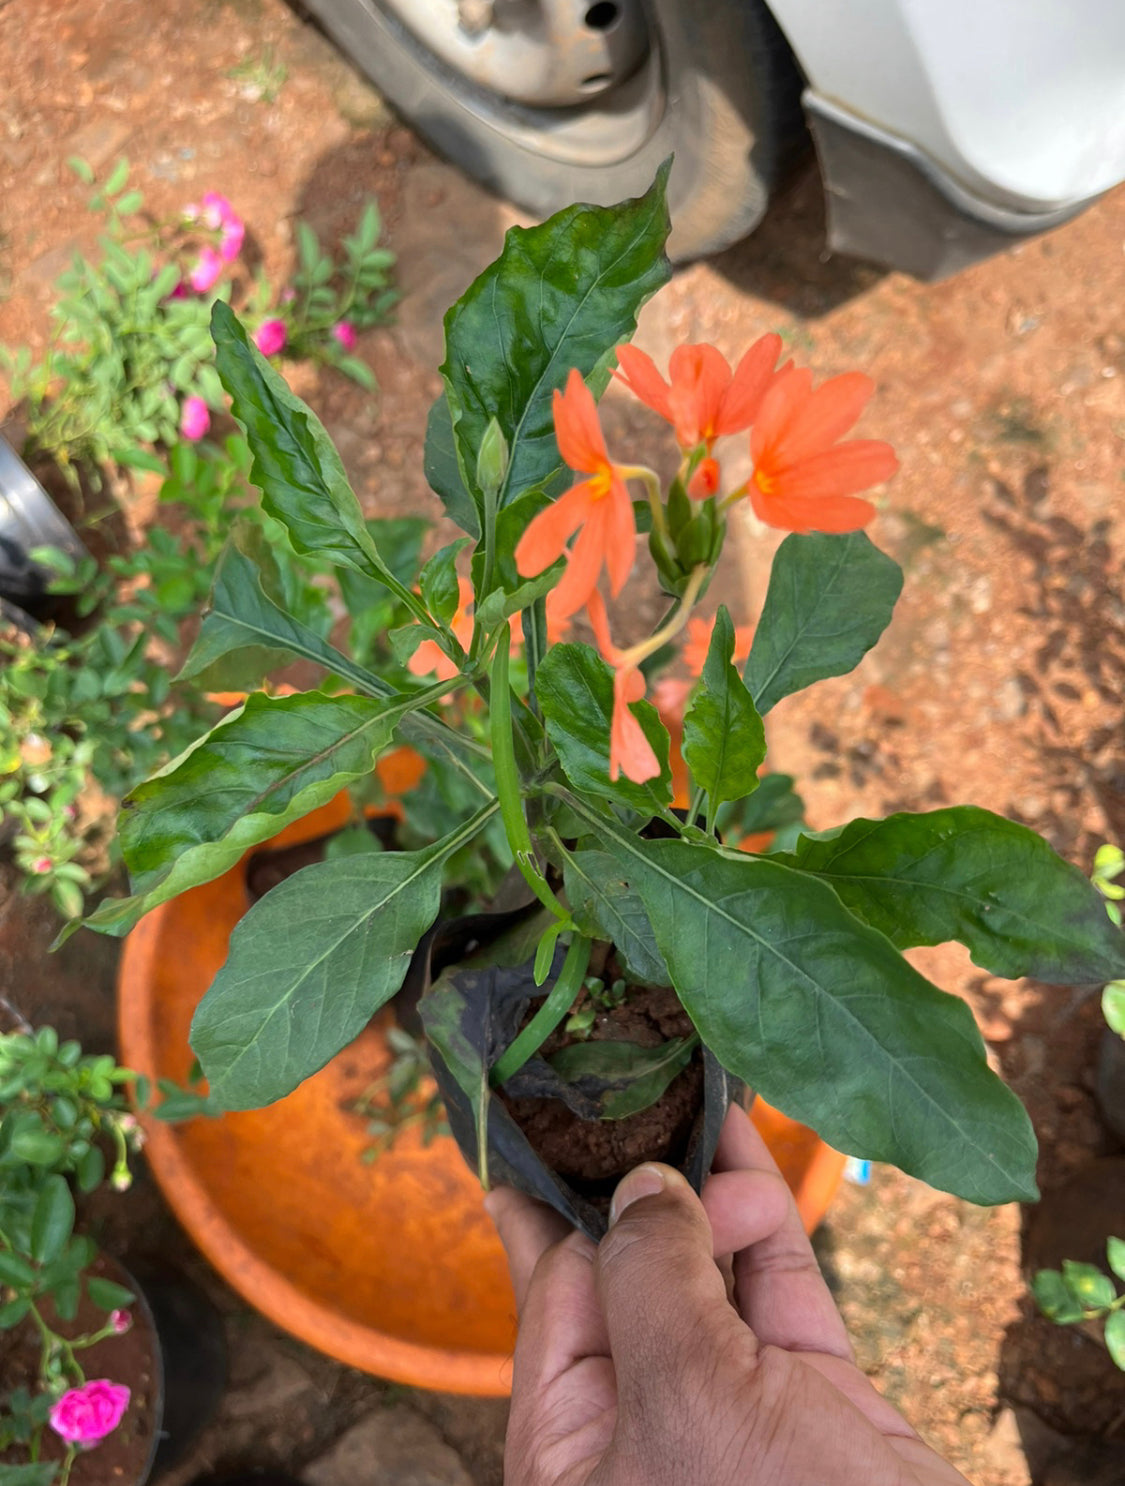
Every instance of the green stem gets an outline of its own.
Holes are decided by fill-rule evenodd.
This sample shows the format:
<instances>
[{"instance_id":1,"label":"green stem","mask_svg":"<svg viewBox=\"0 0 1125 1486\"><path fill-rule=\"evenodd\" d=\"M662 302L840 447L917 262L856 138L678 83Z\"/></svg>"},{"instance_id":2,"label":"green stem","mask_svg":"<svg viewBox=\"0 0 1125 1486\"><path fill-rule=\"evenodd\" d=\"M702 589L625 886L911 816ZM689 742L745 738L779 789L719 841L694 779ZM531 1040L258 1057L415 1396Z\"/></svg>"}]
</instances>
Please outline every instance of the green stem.
<instances>
[{"instance_id":1,"label":"green stem","mask_svg":"<svg viewBox=\"0 0 1125 1486\"><path fill-rule=\"evenodd\" d=\"M70 1471L77 1453L77 1449L76 1445L72 1444L68 1446L66 1455L62 1463L61 1472L56 1486L66 1486L69 1479Z\"/></svg>"},{"instance_id":2,"label":"green stem","mask_svg":"<svg viewBox=\"0 0 1125 1486\"><path fill-rule=\"evenodd\" d=\"M564 964L555 984L534 1016L496 1062L491 1073L491 1082L498 1087L513 1076L538 1050L570 1010L582 986L590 956L591 941L576 933L570 944Z\"/></svg>"},{"instance_id":3,"label":"green stem","mask_svg":"<svg viewBox=\"0 0 1125 1486\"><path fill-rule=\"evenodd\" d=\"M704 796L706 792L702 786L696 786L692 791L687 819L687 823L694 825L701 809Z\"/></svg>"},{"instance_id":4,"label":"green stem","mask_svg":"<svg viewBox=\"0 0 1125 1486\"><path fill-rule=\"evenodd\" d=\"M570 915L551 890L536 861L532 840L523 809L520 781L515 759L509 676L510 640L506 625L501 633L493 661L490 682L490 732L499 806L506 833L517 867L538 900L558 919L568 923Z\"/></svg>"}]
</instances>

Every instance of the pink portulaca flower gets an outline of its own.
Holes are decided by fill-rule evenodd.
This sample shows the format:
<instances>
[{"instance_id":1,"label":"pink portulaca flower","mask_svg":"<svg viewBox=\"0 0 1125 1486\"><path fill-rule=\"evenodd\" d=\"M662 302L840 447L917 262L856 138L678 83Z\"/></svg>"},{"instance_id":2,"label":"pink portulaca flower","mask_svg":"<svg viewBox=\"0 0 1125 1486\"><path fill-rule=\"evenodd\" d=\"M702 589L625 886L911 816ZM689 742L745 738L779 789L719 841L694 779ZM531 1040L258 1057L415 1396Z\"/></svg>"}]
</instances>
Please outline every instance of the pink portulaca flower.
<instances>
[{"instance_id":1,"label":"pink portulaca flower","mask_svg":"<svg viewBox=\"0 0 1125 1486\"><path fill-rule=\"evenodd\" d=\"M198 396L189 396L183 403L181 415L180 430L183 437L191 441L195 441L205 436L209 430L211 421L210 412L204 400Z\"/></svg>"},{"instance_id":2,"label":"pink portulaca flower","mask_svg":"<svg viewBox=\"0 0 1125 1486\"><path fill-rule=\"evenodd\" d=\"M287 327L284 320L275 318L264 321L258 328L253 337L255 345L264 356L271 356L283 350L287 342Z\"/></svg>"},{"instance_id":3,"label":"pink portulaca flower","mask_svg":"<svg viewBox=\"0 0 1125 1486\"><path fill-rule=\"evenodd\" d=\"M109 1316L109 1324L115 1335L125 1335L131 1328L133 1323L131 1315L126 1309L114 1309Z\"/></svg>"},{"instance_id":4,"label":"pink portulaca flower","mask_svg":"<svg viewBox=\"0 0 1125 1486\"><path fill-rule=\"evenodd\" d=\"M95 1379L67 1391L53 1404L48 1417L51 1428L65 1441L86 1449L96 1445L118 1426L130 1402L130 1388L105 1379Z\"/></svg>"},{"instance_id":5,"label":"pink portulaca flower","mask_svg":"<svg viewBox=\"0 0 1125 1486\"><path fill-rule=\"evenodd\" d=\"M50 872L53 866L53 860L49 857L43 856L36 859L32 865L32 870L35 874L44 875Z\"/></svg>"},{"instance_id":6,"label":"pink portulaca flower","mask_svg":"<svg viewBox=\"0 0 1125 1486\"><path fill-rule=\"evenodd\" d=\"M354 351L357 343L357 333L354 325L347 321L341 321L332 328L332 335L345 352L350 353Z\"/></svg>"},{"instance_id":7,"label":"pink portulaca flower","mask_svg":"<svg viewBox=\"0 0 1125 1486\"><path fill-rule=\"evenodd\" d=\"M223 260L215 249L209 246L201 248L199 258L189 274L188 280L193 290L199 293L206 293L212 288L222 274L223 268Z\"/></svg>"}]
</instances>

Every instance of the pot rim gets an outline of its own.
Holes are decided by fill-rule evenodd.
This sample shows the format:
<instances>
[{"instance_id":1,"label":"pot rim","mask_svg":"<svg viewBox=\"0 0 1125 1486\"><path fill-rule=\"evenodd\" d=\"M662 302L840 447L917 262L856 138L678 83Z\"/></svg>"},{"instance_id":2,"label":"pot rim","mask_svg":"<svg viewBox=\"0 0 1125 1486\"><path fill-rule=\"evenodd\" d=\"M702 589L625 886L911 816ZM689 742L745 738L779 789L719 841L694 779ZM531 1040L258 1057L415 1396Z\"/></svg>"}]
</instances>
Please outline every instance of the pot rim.
<instances>
[{"instance_id":1,"label":"pot rim","mask_svg":"<svg viewBox=\"0 0 1125 1486\"><path fill-rule=\"evenodd\" d=\"M194 1242L232 1288L268 1319L313 1347L363 1371L427 1389L479 1396L504 1397L510 1392L511 1354L451 1351L410 1342L349 1319L308 1297L279 1271L261 1259L217 1209L181 1148L173 1127L141 1113L146 1135L145 1151L166 1201ZM161 930L177 900L158 905L140 921L125 940L118 980L119 1039L123 1066L150 1077L158 1064L146 989L151 983L161 944Z\"/></svg>"}]
</instances>

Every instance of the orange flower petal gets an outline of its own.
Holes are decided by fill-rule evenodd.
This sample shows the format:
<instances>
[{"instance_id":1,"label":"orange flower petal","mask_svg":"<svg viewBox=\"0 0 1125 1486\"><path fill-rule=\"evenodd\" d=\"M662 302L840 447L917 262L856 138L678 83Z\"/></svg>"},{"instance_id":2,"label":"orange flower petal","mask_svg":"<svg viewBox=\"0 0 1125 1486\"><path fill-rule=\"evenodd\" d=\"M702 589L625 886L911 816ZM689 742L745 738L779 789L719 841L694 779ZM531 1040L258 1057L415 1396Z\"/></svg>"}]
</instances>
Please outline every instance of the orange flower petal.
<instances>
[{"instance_id":1,"label":"orange flower petal","mask_svg":"<svg viewBox=\"0 0 1125 1486\"><path fill-rule=\"evenodd\" d=\"M623 482L615 480L608 497L604 500L605 514L603 545L604 560L609 577L611 595L615 597L619 594L633 568L636 546L636 518L628 492Z\"/></svg>"},{"instance_id":2,"label":"orange flower petal","mask_svg":"<svg viewBox=\"0 0 1125 1486\"><path fill-rule=\"evenodd\" d=\"M833 447L801 461L790 469L783 470L773 477L771 494L778 497L804 499L850 495L870 488L890 478L898 468L898 461L891 446L885 442L872 440L853 440Z\"/></svg>"},{"instance_id":3,"label":"orange flower petal","mask_svg":"<svg viewBox=\"0 0 1125 1486\"><path fill-rule=\"evenodd\" d=\"M874 381L864 373L854 372L831 378L814 391L795 412L784 432L773 447L773 460L779 468L823 452L853 427L874 390Z\"/></svg>"},{"instance_id":4,"label":"orange flower petal","mask_svg":"<svg viewBox=\"0 0 1125 1486\"><path fill-rule=\"evenodd\" d=\"M595 588L601 571L604 555L605 501L598 501L593 504L590 514L570 552L566 568L553 593L556 617L568 618L584 606Z\"/></svg>"},{"instance_id":5,"label":"orange flower petal","mask_svg":"<svg viewBox=\"0 0 1125 1486\"><path fill-rule=\"evenodd\" d=\"M659 373L651 357L631 344L623 344L617 348L618 371L614 374L641 401L667 420L672 422L672 414L669 403L669 387Z\"/></svg>"},{"instance_id":6,"label":"orange flower petal","mask_svg":"<svg viewBox=\"0 0 1125 1486\"><path fill-rule=\"evenodd\" d=\"M593 396L577 369L571 369L564 391L555 390L553 401L554 423L559 450L564 462L573 469L590 473L598 472L608 466L609 458Z\"/></svg>"},{"instance_id":7,"label":"orange flower petal","mask_svg":"<svg viewBox=\"0 0 1125 1486\"><path fill-rule=\"evenodd\" d=\"M708 456L702 460L689 481L687 492L690 498L700 500L709 498L717 493L720 483L720 466L715 458Z\"/></svg>"},{"instance_id":8,"label":"orange flower petal","mask_svg":"<svg viewBox=\"0 0 1125 1486\"><path fill-rule=\"evenodd\" d=\"M410 746L400 746L381 756L376 762L375 772L383 789L390 795L404 794L415 787L426 773L427 761Z\"/></svg>"},{"instance_id":9,"label":"orange flower petal","mask_svg":"<svg viewBox=\"0 0 1125 1486\"><path fill-rule=\"evenodd\" d=\"M731 382L731 370L726 360L714 346L705 343L678 347L672 353L669 366L672 389L670 400L674 417L677 441L683 448L692 449L703 440L709 441L716 436L715 425L722 399Z\"/></svg>"},{"instance_id":10,"label":"orange flower petal","mask_svg":"<svg viewBox=\"0 0 1125 1486\"><path fill-rule=\"evenodd\" d=\"M596 642L602 655L611 665L615 665L618 652L612 641L606 607L600 591L595 587L588 597L586 608L589 621L594 633ZM550 598L547 605L550 609Z\"/></svg>"},{"instance_id":11,"label":"orange flower petal","mask_svg":"<svg viewBox=\"0 0 1125 1486\"><path fill-rule=\"evenodd\" d=\"M586 520L594 502L589 481L584 481L575 485L534 517L528 525L515 548L516 567L522 576L529 577L538 575L564 554L569 537Z\"/></svg>"},{"instance_id":12,"label":"orange flower petal","mask_svg":"<svg viewBox=\"0 0 1125 1486\"><path fill-rule=\"evenodd\" d=\"M816 499L766 495L755 482L751 482L748 493L754 511L763 522L776 528L799 533L816 532L839 534L861 529L875 517L877 511L871 503L853 496L832 496Z\"/></svg>"},{"instance_id":13,"label":"orange flower petal","mask_svg":"<svg viewBox=\"0 0 1125 1486\"><path fill-rule=\"evenodd\" d=\"M408 671L414 676L422 676L434 673L439 681L451 679L458 674L458 669L434 640L424 640L416 649L407 664Z\"/></svg>"},{"instance_id":14,"label":"orange flower petal","mask_svg":"<svg viewBox=\"0 0 1125 1486\"><path fill-rule=\"evenodd\" d=\"M777 374L765 396L751 431L751 453L755 466L760 466L768 451L775 450L812 392L812 372L806 369L799 369L788 363Z\"/></svg>"},{"instance_id":15,"label":"orange flower petal","mask_svg":"<svg viewBox=\"0 0 1125 1486\"><path fill-rule=\"evenodd\" d=\"M614 679L614 704L611 722L609 772L611 780L616 781L622 772L633 782L643 783L660 775L660 764L637 719L630 710L629 703L640 700L644 693L644 679L636 669L623 669L616 673Z\"/></svg>"},{"instance_id":16,"label":"orange flower petal","mask_svg":"<svg viewBox=\"0 0 1125 1486\"><path fill-rule=\"evenodd\" d=\"M775 333L769 333L759 338L742 357L734 373L732 381L723 395L715 420L714 431L716 437L745 431L756 418L775 377L775 367L782 348L781 337Z\"/></svg>"}]
</instances>

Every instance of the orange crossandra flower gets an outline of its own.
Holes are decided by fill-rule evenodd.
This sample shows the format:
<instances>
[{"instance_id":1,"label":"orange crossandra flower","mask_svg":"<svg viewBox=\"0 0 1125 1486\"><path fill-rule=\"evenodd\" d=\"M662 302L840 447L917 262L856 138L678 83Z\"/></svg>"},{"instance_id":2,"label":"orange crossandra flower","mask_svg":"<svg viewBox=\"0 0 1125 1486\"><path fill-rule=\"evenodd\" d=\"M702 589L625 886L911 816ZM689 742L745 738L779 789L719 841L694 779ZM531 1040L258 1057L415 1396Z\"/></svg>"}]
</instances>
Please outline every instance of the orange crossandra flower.
<instances>
[{"instance_id":1,"label":"orange crossandra flower","mask_svg":"<svg viewBox=\"0 0 1125 1486\"><path fill-rule=\"evenodd\" d=\"M643 699L645 694L645 680L640 670L625 661L623 655L612 643L604 602L596 587L588 598L587 611L601 653L614 669L614 697L610 734L609 777L614 782L623 774L637 784L659 776L661 766L630 705Z\"/></svg>"},{"instance_id":2,"label":"orange crossandra flower","mask_svg":"<svg viewBox=\"0 0 1125 1486\"><path fill-rule=\"evenodd\" d=\"M618 377L643 402L672 424L678 444L686 453L704 443L709 453L716 438L745 431L753 422L775 376L775 368L782 344L780 336L770 333L759 338L742 357L733 373L727 360L712 344L682 345L672 352L669 363L669 382L664 381L650 356L628 343L617 348ZM715 491L701 490L697 499Z\"/></svg>"},{"instance_id":3,"label":"orange crossandra flower","mask_svg":"<svg viewBox=\"0 0 1125 1486\"><path fill-rule=\"evenodd\" d=\"M837 442L857 421L875 386L863 373L849 373L832 378L814 391L810 371L787 368L780 374L766 396L749 438L755 469L747 490L754 511L765 524L795 532L842 533L860 529L875 516L875 506L854 494L885 481L899 468L891 445L874 439Z\"/></svg>"},{"instance_id":4,"label":"orange crossandra flower","mask_svg":"<svg viewBox=\"0 0 1125 1486\"><path fill-rule=\"evenodd\" d=\"M565 392L554 392L554 420L559 449L565 462L573 469L589 475L533 518L514 550L519 573L527 578L541 573L566 552L566 543L577 530L579 534L569 553L566 570L551 596L555 621L563 620L581 609L596 586L603 566L608 571L611 593L616 596L626 581L634 559L636 527L632 504L626 488L624 470L609 458L593 397L576 368L570 371Z\"/></svg>"},{"instance_id":5,"label":"orange crossandra flower","mask_svg":"<svg viewBox=\"0 0 1125 1486\"><path fill-rule=\"evenodd\" d=\"M433 673L438 681L451 679L458 674L458 668L434 640L424 640L417 648L408 662L407 669L411 674L419 677ZM450 625L455 637L464 649L470 644L474 622L469 611L474 599L473 587L467 578L458 577L459 596L458 605Z\"/></svg>"}]
</instances>

